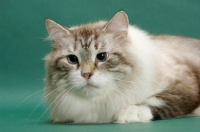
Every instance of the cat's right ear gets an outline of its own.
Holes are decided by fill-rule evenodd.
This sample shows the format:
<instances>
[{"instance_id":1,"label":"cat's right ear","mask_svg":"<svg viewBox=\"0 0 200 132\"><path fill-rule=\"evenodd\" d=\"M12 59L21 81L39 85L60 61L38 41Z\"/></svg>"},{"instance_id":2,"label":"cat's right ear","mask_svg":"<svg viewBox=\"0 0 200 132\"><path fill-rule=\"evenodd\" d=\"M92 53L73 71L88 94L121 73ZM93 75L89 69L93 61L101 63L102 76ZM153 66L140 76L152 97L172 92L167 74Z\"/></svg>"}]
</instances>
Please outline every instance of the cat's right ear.
<instances>
[{"instance_id":1,"label":"cat's right ear","mask_svg":"<svg viewBox=\"0 0 200 132\"><path fill-rule=\"evenodd\" d=\"M48 19L47 18L45 22L47 30L49 34L49 37L48 38L53 41L56 41L62 38L63 37L70 35L70 31L66 28L65 28L59 24L52 20Z\"/></svg>"},{"instance_id":2,"label":"cat's right ear","mask_svg":"<svg viewBox=\"0 0 200 132\"><path fill-rule=\"evenodd\" d=\"M128 32L129 21L128 18L127 14L123 11L120 11L116 13L112 18L105 26L103 29L103 31L110 32L115 34L115 36L119 36L126 37Z\"/></svg>"}]
</instances>

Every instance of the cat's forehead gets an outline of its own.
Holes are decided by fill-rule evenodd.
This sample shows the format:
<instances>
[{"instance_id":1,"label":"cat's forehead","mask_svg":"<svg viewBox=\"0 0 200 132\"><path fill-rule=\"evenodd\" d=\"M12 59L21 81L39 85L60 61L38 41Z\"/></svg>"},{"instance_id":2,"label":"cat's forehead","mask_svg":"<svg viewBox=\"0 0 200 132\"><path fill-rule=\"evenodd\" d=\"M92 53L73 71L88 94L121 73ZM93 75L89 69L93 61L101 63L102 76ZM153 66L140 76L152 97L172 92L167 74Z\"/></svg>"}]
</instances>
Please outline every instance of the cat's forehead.
<instances>
[{"instance_id":1,"label":"cat's forehead","mask_svg":"<svg viewBox=\"0 0 200 132\"><path fill-rule=\"evenodd\" d=\"M100 22L102 23L90 24L84 25L79 27L75 27L71 28L71 32L74 42L74 50L80 49L80 48L84 49L88 49L92 47L95 47L93 48L98 49L100 47L100 43L103 42L99 39L100 37L101 35L102 37L102 29L105 24L105 22Z\"/></svg>"},{"instance_id":2,"label":"cat's forehead","mask_svg":"<svg viewBox=\"0 0 200 132\"><path fill-rule=\"evenodd\" d=\"M97 37L98 39L100 35L100 32L95 29L83 28L82 28L78 30L73 33L74 40L76 44L80 44L82 48L89 48L91 44L93 41L97 41Z\"/></svg>"}]
</instances>

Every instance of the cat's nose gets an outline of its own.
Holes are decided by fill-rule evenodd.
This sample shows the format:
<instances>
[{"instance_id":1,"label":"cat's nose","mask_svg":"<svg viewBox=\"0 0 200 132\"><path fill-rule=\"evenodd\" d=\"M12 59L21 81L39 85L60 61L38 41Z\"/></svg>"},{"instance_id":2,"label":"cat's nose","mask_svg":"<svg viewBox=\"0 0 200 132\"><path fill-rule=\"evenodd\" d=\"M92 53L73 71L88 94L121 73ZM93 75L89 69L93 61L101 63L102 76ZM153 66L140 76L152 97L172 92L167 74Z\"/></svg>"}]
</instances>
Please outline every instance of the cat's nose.
<instances>
[{"instance_id":1,"label":"cat's nose","mask_svg":"<svg viewBox=\"0 0 200 132\"><path fill-rule=\"evenodd\" d=\"M82 73L82 75L87 81L92 75L92 73L88 72L89 73Z\"/></svg>"}]
</instances>

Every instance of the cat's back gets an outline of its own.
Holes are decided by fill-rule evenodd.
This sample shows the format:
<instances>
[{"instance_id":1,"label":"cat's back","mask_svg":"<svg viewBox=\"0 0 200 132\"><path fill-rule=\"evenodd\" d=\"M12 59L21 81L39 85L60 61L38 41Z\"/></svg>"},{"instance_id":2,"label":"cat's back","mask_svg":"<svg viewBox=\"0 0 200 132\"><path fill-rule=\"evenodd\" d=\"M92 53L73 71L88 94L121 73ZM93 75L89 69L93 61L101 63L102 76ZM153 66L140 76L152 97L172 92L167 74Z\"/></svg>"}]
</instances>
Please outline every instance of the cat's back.
<instances>
[{"instance_id":1,"label":"cat's back","mask_svg":"<svg viewBox=\"0 0 200 132\"><path fill-rule=\"evenodd\" d=\"M161 85L163 83L168 82L166 85L167 87L169 82L169 84L174 84L178 80L184 82L188 82L187 85L193 85L196 79L196 76L200 85L200 78L199 80L200 74L200 40L198 39L184 37L163 35L161 36L152 36L151 38L157 50L157 55L156 55L158 67L157 66L159 84Z\"/></svg>"},{"instance_id":2,"label":"cat's back","mask_svg":"<svg viewBox=\"0 0 200 132\"><path fill-rule=\"evenodd\" d=\"M158 47L160 49L164 48L167 49L172 48L178 51L185 50L191 50L189 51L193 50L198 51L200 52L200 39L191 38L187 37L176 36L164 35L160 35L156 36L151 36L151 38L154 42L157 48Z\"/></svg>"},{"instance_id":3,"label":"cat's back","mask_svg":"<svg viewBox=\"0 0 200 132\"><path fill-rule=\"evenodd\" d=\"M153 36L151 37L155 46L157 50L157 78L157 82L158 82L155 87L162 88L160 89L164 88L169 87L169 84L174 85L179 83L185 85L191 86L195 85L196 91L198 91L198 86L196 86L196 80L200 85L200 40L198 39L189 38L185 37L171 36L164 35L160 36Z\"/></svg>"},{"instance_id":4,"label":"cat's back","mask_svg":"<svg viewBox=\"0 0 200 132\"><path fill-rule=\"evenodd\" d=\"M180 59L178 60L186 61L195 60L200 62L200 39L196 39L192 38L177 36L162 35L158 36L152 36L151 38L158 51L159 55L163 56L164 55L169 56L175 59Z\"/></svg>"}]
</instances>

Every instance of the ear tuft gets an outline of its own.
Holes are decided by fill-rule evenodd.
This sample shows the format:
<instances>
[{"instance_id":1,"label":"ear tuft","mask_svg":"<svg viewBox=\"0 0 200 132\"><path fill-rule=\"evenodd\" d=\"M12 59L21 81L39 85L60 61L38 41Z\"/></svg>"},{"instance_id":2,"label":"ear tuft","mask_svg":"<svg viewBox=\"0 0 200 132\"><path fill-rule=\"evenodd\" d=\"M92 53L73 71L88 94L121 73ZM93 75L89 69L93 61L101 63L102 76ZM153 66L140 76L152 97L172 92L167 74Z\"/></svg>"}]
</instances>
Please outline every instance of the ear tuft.
<instances>
[{"instance_id":1,"label":"ear tuft","mask_svg":"<svg viewBox=\"0 0 200 132\"><path fill-rule=\"evenodd\" d=\"M117 36L120 35L127 36L128 26L129 26L129 22L127 14L123 11L120 11L116 13L112 18L106 25L103 29L103 31L115 33Z\"/></svg>"},{"instance_id":2,"label":"ear tuft","mask_svg":"<svg viewBox=\"0 0 200 132\"><path fill-rule=\"evenodd\" d=\"M54 21L50 19L46 19L45 23L46 25L47 30L49 34L49 39L54 40L56 40L68 35L70 35L70 31L66 28L65 28L59 24Z\"/></svg>"}]
</instances>

